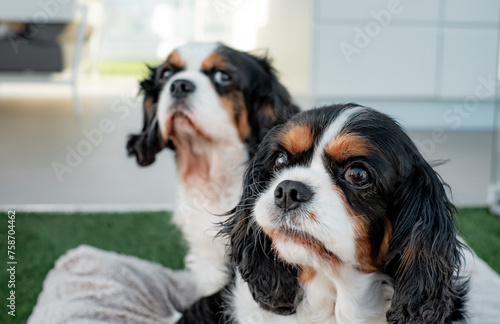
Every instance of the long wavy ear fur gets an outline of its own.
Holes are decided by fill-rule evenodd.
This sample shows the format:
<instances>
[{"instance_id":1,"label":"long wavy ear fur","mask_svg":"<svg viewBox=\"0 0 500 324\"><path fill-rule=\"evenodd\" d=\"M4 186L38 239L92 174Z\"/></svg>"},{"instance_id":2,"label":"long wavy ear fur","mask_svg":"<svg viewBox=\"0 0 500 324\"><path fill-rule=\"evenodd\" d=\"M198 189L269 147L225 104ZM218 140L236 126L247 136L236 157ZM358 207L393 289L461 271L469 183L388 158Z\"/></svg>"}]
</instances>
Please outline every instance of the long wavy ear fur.
<instances>
[{"instance_id":1,"label":"long wavy ear fur","mask_svg":"<svg viewBox=\"0 0 500 324\"><path fill-rule=\"evenodd\" d=\"M394 232L391 241L386 266L386 272L394 277L396 285L391 307L387 314L388 323L410 324L415 323L449 323L463 319L465 315L464 308L465 298L468 288L468 281L457 276L461 263L463 246L456 237L454 218L455 208L449 200L442 180L418 152L412 143L407 153L410 160L399 161L403 179L399 184L393 198L394 202L391 219Z\"/></svg>"},{"instance_id":2,"label":"long wavy ear fur","mask_svg":"<svg viewBox=\"0 0 500 324\"><path fill-rule=\"evenodd\" d=\"M265 187L271 176L266 169L262 167L268 150L264 147L259 150L261 156L256 156L258 146L274 127L283 123L301 110L293 103L290 95L286 89L279 81L275 71L267 57L259 57L246 53L265 73L265 77L257 77L246 92L245 97L251 134L247 140L251 159L249 163L250 166L245 175L242 198L238 206L232 211L232 215L224 225L221 235L227 235L230 239L230 259L248 285L253 297L263 309L282 315L292 314L296 311L296 307L302 296L298 279L298 268L286 264L277 257L273 249L271 240L255 223L252 214L254 204L259 192L259 188Z\"/></svg>"},{"instance_id":3,"label":"long wavy ear fur","mask_svg":"<svg viewBox=\"0 0 500 324\"><path fill-rule=\"evenodd\" d=\"M270 59L266 57L258 57L254 55L246 53L265 73L265 77L255 77L245 95L246 105L249 110L248 115L248 121L251 128L251 135L247 140L250 150L250 156L253 156L258 145L273 127L286 121L301 110L294 104L290 95L287 90L279 81L275 69L272 67Z\"/></svg>"},{"instance_id":4,"label":"long wavy ear fur","mask_svg":"<svg viewBox=\"0 0 500 324\"><path fill-rule=\"evenodd\" d=\"M229 323L224 313L225 306L224 305L224 295L229 294L232 284L230 283L220 291L210 296L204 297L200 299L183 312L182 317L176 324L210 324Z\"/></svg>"},{"instance_id":5,"label":"long wavy ear fur","mask_svg":"<svg viewBox=\"0 0 500 324\"><path fill-rule=\"evenodd\" d=\"M140 82L141 93L144 93L143 110L143 127L141 133L130 135L127 144L128 156L135 156L139 165L144 166L152 164L155 160L155 155L162 150L163 146L156 117L156 107L160 90L160 86L155 80L156 68L148 67L150 71L148 78Z\"/></svg>"},{"instance_id":6,"label":"long wavy ear fur","mask_svg":"<svg viewBox=\"0 0 500 324\"><path fill-rule=\"evenodd\" d=\"M260 189L266 186L265 179L270 179L270 174L261 166L265 158L264 154L258 154L250 162L251 167L246 171L243 196L239 204L233 211L233 215L225 222L220 235L230 236L230 260L233 266L238 269L242 277L247 283L253 297L263 309L282 315L288 315L294 313L301 296L300 286L298 282L298 269L286 264L278 259L273 249L271 240L256 224L252 214L254 204Z\"/></svg>"}]
</instances>

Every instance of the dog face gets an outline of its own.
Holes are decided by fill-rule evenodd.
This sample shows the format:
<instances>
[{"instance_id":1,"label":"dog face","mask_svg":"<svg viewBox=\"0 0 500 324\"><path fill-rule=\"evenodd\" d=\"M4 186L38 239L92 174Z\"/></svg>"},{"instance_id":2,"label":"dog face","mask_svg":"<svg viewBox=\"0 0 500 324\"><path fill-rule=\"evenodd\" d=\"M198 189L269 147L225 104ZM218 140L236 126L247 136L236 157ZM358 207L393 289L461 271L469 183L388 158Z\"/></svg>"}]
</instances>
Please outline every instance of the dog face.
<instances>
[{"instance_id":1,"label":"dog face","mask_svg":"<svg viewBox=\"0 0 500 324\"><path fill-rule=\"evenodd\" d=\"M237 136L243 140L248 137L250 128L248 124L247 110L241 88L248 87L248 80L241 80L237 67L228 61L229 57L225 57L220 49L217 53L215 44L197 44L197 46L185 46L170 54L167 60L158 70L158 79L164 83L164 90L159 97L158 112L158 120L162 138L164 142L171 140L178 143L180 138L199 137L206 141L218 141Z\"/></svg>"},{"instance_id":2,"label":"dog face","mask_svg":"<svg viewBox=\"0 0 500 324\"><path fill-rule=\"evenodd\" d=\"M277 304L293 312L293 301L298 300L289 292L300 293L300 281L310 280L318 270L334 278L347 269L364 273L384 272L394 279L395 291L387 317L389 323L445 323L461 318L466 285L457 282L461 246L456 237L453 218L454 208L447 198L445 188L439 177L423 158L409 138L392 119L371 109L351 104L309 110L296 116L287 123L274 128L263 141L247 173L242 200L224 230L231 238L232 258L248 284L255 298L264 309L275 311ZM291 281L290 273L295 273L300 280ZM276 255L282 261L275 263L265 261L275 259Z\"/></svg>"},{"instance_id":3,"label":"dog face","mask_svg":"<svg viewBox=\"0 0 500 324\"><path fill-rule=\"evenodd\" d=\"M387 212L391 188L395 186L398 170L391 157L393 152L384 153L383 141L378 137L371 139L378 129L367 129L366 124L372 119L371 112L352 106L350 109L338 110L338 115L329 118L330 122L318 123L317 118L309 119L304 118L288 124L275 133L273 143L274 149L269 159L274 160L272 168L274 173L273 180L257 200L254 211L256 221L271 239L278 254L288 262L334 272L343 266L352 266L364 272L375 272L381 269L383 258L387 253L392 232L390 218Z\"/></svg>"},{"instance_id":4,"label":"dog face","mask_svg":"<svg viewBox=\"0 0 500 324\"><path fill-rule=\"evenodd\" d=\"M248 146L250 153L274 125L283 121L299 110L293 105L286 89L279 83L273 70L266 58L259 58L250 54L237 51L219 43L190 43L173 51L164 63L152 69L149 78L140 83L145 95L144 104L144 125L142 133L131 137L128 144L129 154L136 155L139 165L148 165L154 161L154 155L166 146L178 150L196 151L192 143L198 143L197 147L204 147L220 143L235 141L243 142Z\"/></svg>"}]
</instances>

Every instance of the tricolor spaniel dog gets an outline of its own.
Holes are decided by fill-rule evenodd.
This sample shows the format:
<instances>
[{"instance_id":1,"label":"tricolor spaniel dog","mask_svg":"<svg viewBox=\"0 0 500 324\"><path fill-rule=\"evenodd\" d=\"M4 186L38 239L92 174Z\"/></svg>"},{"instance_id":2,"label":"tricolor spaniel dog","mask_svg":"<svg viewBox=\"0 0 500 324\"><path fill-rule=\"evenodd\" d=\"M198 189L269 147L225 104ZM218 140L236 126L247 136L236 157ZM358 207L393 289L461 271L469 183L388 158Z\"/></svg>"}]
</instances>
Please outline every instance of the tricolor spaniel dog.
<instances>
[{"instance_id":1,"label":"tricolor spaniel dog","mask_svg":"<svg viewBox=\"0 0 500 324\"><path fill-rule=\"evenodd\" d=\"M145 166L154 162L156 154L166 147L175 150L177 173L181 186L180 201L173 220L182 230L189 246L189 250L185 264L197 276L201 295L208 295L222 288L230 278L227 263L225 259L226 243L223 239L214 239L220 217L213 214L223 214L236 205L241 194L244 167L267 132L275 125L283 122L298 111L286 89L280 84L268 59L235 50L219 43L190 43L173 51L164 63L151 69L150 77L140 83L144 96L144 124L141 134L130 136L127 147L130 155L136 155L138 164Z\"/></svg>"},{"instance_id":2,"label":"tricolor spaniel dog","mask_svg":"<svg viewBox=\"0 0 500 324\"><path fill-rule=\"evenodd\" d=\"M285 124L277 126L266 136L252 160L246 173L242 198L220 233L230 238L229 252L235 274L232 283L216 294L201 300L185 313L181 323L390 323L409 324L462 322L465 318L464 305L468 282L459 276L463 245L457 240L454 219L455 208L449 200L441 178L424 159L410 139L396 122L389 117L372 109L348 103L310 110L297 115Z\"/></svg>"}]
</instances>

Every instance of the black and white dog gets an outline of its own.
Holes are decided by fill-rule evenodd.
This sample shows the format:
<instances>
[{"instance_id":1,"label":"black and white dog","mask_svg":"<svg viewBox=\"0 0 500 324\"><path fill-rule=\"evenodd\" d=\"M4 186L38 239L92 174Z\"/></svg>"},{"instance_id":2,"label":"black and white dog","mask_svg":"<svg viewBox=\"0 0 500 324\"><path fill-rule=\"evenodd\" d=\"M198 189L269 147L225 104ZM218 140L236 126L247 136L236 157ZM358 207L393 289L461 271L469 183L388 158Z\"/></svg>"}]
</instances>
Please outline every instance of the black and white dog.
<instances>
[{"instance_id":1,"label":"black and white dog","mask_svg":"<svg viewBox=\"0 0 500 324\"><path fill-rule=\"evenodd\" d=\"M233 282L215 295L201 300L185 313L181 323L390 323L409 324L462 322L465 317L464 305L468 284L459 274L463 245L457 240L454 219L455 208L449 200L441 178L424 159L410 139L396 122L389 117L372 109L352 104L313 109L296 115L288 122L275 127L261 143L246 172L241 201L224 224L221 234L230 238L229 253L234 272Z\"/></svg>"},{"instance_id":2,"label":"black and white dog","mask_svg":"<svg viewBox=\"0 0 500 324\"><path fill-rule=\"evenodd\" d=\"M225 213L237 203L241 194L243 173L247 162L266 133L275 125L283 122L298 111L286 89L280 84L268 59L235 50L219 43L190 43L173 51L164 63L151 69L150 77L140 83L144 96L144 125L141 133L130 137L127 146L130 155L136 155L138 164L145 166L154 162L156 154L166 147L175 150L177 173L181 186L180 200L174 218L175 223L181 228L189 245L186 265L198 278L200 295L208 295L222 288L229 279L227 263L225 259L226 240L221 238L214 239L217 229L214 225L220 221L220 217L213 215Z\"/></svg>"}]
</instances>

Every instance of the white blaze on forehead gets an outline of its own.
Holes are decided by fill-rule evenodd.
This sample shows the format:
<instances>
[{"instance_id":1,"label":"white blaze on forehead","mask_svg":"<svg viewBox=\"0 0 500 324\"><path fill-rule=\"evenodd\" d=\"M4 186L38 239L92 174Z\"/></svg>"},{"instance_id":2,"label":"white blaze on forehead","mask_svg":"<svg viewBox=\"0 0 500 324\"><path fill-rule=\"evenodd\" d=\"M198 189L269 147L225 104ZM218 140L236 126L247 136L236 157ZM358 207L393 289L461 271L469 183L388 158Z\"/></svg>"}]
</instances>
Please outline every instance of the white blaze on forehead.
<instances>
[{"instance_id":1,"label":"white blaze on forehead","mask_svg":"<svg viewBox=\"0 0 500 324\"><path fill-rule=\"evenodd\" d=\"M345 126L352 116L360 112L365 108L361 107L352 107L354 108L349 108L341 112L336 118L327 128L322 135L321 139L316 147L313 159L311 165L313 167L321 166L321 170L323 164L322 160L323 150L333 139L341 133Z\"/></svg>"},{"instance_id":2,"label":"white blaze on forehead","mask_svg":"<svg viewBox=\"0 0 500 324\"><path fill-rule=\"evenodd\" d=\"M194 43L189 43L180 47L176 50L179 54L185 63L186 70L195 70L199 71L204 60L220 46L220 44L215 42L196 42Z\"/></svg>"},{"instance_id":3,"label":"white blaze on forehead","mask_svg":"<svg viewBox=\"0 0 500 324\"><path fill-rule=\"evenodd\" d=\"M341 112L336 118L328 127L323 134L320 143L318 147L322 148L330 143L344 128L346 124L353 115L360 112L365 108L362 107L352 107L354 108L349 108Z\"/></svg>"}]
</instances>

